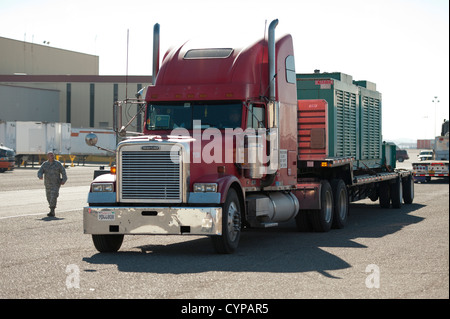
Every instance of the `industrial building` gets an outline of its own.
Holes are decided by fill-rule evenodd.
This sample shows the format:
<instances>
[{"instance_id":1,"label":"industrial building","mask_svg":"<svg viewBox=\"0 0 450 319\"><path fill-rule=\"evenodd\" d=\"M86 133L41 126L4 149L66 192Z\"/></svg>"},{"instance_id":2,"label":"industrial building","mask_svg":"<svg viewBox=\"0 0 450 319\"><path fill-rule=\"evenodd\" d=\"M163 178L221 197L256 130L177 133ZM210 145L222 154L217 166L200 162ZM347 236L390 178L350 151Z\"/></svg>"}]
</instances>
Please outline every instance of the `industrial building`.
<instances>
[{"instance_id":1,"label":"industrial building","mask_svg":"<svg viewBox=\"0 0 450 319\"><path fill-rule=\"evenodd\" d=\"M0 37L0 106L0 121L20 121L61 122L70 123L72 127L109 129L113 124L113 101L126 99L126 92L129 97L134 97L135 93L152 82L152 76L105 76L99 75L99 56L87 54L51 47L47 45L37 44ZM140 130L142 124L139 117L134 124L135 130ZM134 109L127 112L132 115L136 113Z\"/></svg>"}]
</instances>

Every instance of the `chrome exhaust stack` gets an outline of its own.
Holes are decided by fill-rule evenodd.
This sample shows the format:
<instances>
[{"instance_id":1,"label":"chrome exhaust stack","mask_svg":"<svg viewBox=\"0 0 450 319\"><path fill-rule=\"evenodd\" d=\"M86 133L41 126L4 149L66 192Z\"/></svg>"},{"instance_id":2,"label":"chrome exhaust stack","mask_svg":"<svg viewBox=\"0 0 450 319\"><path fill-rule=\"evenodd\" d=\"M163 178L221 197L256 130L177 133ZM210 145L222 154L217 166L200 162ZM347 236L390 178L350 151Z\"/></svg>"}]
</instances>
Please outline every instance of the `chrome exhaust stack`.
<instances>
[{"instance_id":1,"label":"chrome exhaust stack","mask_svg":"<svg viewBox=\"0 0 450 319\"><path fill-rule=\"evenodd\" d=\"M270 129L266 137L269 142L269 164L266 171L266 177L262 183L263 187L269 186L274 182L276 174L279 168L279 103L276 99L276 52L275 29L278 24L278 19L275 19L270 23L268 33L268 55L269 77L269 99L267 107L268 107L268 128Z\"/></svg>"},{"instance_id":2,"label":"chrome exhaust stack","mask_svg":"<svg viewBox=\"0 0 450 319\"><path fill-rule=\"evenodd\" d=\"M156 79L159 70L159 66L160 46L160 26L157 22L154 26L153 37L153 61L152 80L152 84L155 85Z\"/></svg>"},{"instance_id":3,"label":"chrome exhaust stack","mask_svg":"<svg viewBox=\"0 0 450 319\"><path fill-rule=\"evenodd\" d=\"M270 23L268 33L268 53L269 75L269 100L273 101L275 100L276 90L275 84L276 70L275 44L275 29L279 23L277 18Z\"/></svg>"}]
</instances>

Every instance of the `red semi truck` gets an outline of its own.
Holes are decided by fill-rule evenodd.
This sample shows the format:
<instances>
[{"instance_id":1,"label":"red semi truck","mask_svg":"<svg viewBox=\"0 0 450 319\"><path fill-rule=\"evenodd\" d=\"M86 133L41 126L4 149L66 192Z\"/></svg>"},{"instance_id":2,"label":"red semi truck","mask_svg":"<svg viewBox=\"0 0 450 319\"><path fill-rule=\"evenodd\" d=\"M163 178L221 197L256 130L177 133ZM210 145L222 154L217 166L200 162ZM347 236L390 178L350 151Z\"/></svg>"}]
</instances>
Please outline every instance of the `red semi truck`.
<instances>
[{"instance_id":1,"label":"red semi truck","mask_svg":"<svg viewBox=\"0 0 450 319\"><path fill-rule=\"evenodd\" d=\"M244 48L222 47L218 48L192 47L189 42L167 52L159 66L159 25L155 25L153 83L147 88L145 99L137 101L145 108L143 135L126 138L118 144L116 151L116 168L94 179L83 214L85 234L92 234L94 245L101 252L113 252L119 249L125 235L206 235L211 237L215 250L220 253L232 253L237 249L242 230L251 227L270 227L295 219L300 231L328 231L331 227L342 228L346 224L350 202L366 198L379 199L381 206L399 208L403 202L412 203L414 195L414 185L411 172L395 169L395 148L381 142L381 131L377 131L374 137L353 137L346 134L359 134L359 128L352 132L343 125L360 125L360 121L347 120L343 111L320 97L303 99L297 88L299 79L295 72L293 42L290 34L275 39L275 29L279 20L274 20L268 28L268 39L261 39ZM338 80L320 79L313 83L319 90L341 85ZM369 138L375 138L376 159L366 159L367 145L372 145ZM345 145L351 142L369 144L348 149ZM381 115L376 124L368 122L368 127L381 127ZM95 145L95 136L88 136L87 143Z\"/></svg>"}]
</instances>

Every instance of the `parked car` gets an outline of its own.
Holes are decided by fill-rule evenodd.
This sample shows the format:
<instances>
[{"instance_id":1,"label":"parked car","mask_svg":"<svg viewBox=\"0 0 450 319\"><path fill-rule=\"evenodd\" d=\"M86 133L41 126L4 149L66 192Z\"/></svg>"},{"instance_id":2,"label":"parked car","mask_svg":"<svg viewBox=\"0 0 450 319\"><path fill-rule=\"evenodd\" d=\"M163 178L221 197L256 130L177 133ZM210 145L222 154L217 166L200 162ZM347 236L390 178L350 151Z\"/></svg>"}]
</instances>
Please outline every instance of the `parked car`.
<instances>
[{"instance_id":1,"label":"parked car","mask_svg":"<svg viewBox=\"0 0 450 319\"><path fill-rule=\"evenodd\" d=\"M406 150L402 150L398 149L396 151L396 158L399 162L403 162L405 160L409 159L409 158L408 154Z\"/></svg>"},{"instance_id":2,"label":"parked car","mask_svg":"<svg viewBox=\"0 0 450 319\"><path fill-rule=\"evenodd\" d=\"M418 160L420 161L431 160L433 159L433 150L421 150L418 156Z\"/></svg>"}]
</instances>

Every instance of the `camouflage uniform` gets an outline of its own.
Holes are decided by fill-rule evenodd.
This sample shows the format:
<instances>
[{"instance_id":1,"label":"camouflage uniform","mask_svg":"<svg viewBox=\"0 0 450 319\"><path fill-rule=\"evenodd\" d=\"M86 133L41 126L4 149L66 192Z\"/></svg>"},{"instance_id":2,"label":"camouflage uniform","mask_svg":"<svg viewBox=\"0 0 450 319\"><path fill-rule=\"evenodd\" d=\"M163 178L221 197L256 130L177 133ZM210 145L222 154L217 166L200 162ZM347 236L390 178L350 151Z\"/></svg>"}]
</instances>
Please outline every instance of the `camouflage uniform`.
<instances>
[{"instance_id":1,"label":"camouflage uniform","mask_svg":"<svg viewBox=\"0 0 450 319\"><path fill-rule=\"evenodd\" d=\"M38 178L42 178L44 175L44 183L46 190L46 195L49 206L51 210L49 216L54 216L54 211L56 207L57 201L59 194L59 189L62 183L66 183L67 179L66 171L63 165L58 160L53 160L53 162L45 161L41 166L37 174Z\"/></svg>"}]
</instances>

